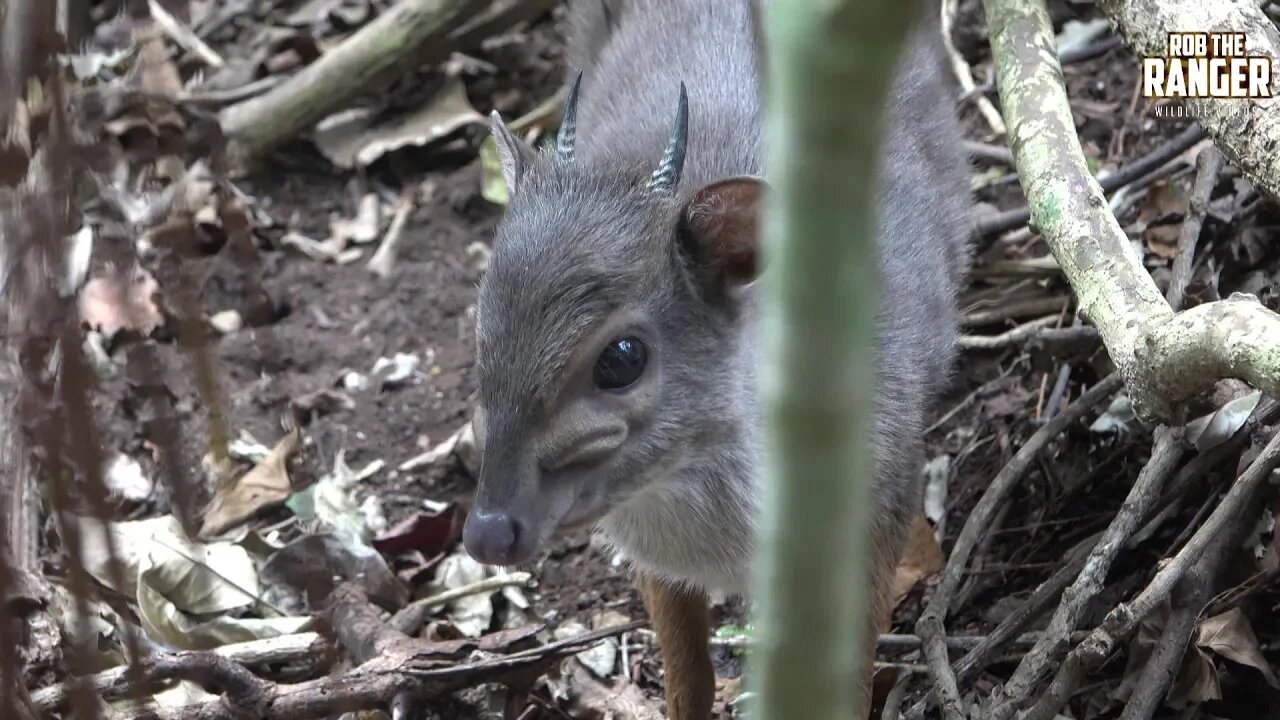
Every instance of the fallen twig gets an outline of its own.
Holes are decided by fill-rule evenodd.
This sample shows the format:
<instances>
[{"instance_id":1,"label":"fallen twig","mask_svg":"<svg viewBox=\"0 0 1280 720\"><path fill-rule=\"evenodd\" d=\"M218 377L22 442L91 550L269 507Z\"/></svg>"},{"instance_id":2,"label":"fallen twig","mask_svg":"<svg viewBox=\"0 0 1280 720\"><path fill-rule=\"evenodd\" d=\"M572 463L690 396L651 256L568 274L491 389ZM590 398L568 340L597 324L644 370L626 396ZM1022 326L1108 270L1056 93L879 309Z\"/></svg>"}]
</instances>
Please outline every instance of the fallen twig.
<instances>
[{"instance_id":1,"label":"fallen twig","mask_svg":"<svg viewBox=\"0 0 1280 720\"><path fill-rule=\"evenodd\" d=\"M1012 152L1007 146L992 144L969 140L964 140L964 148L967 154L973 158L981 159L1011 167L1015 164Z\"/></svg>"},{"instance_id":2,"label":"fallen twig","mask_svg":"<svg viewBox=\"0 0 1280 720\"><path fill-rule=\"evenodd\" d=\"M1172 472L1185 450L1181 430L1161 427L1155 431L1155 446L1149 461L1140 473L1119 511L1091 552L1075 582L1064 593L1061 602L1042 637L1025 657L1000 692L993 694L983 715L997 720L1008 720L1052 670L1053 665L1065 650L1071 633L1079 623L1087 607L1102 589L1104 580L1116 556L1139 525L1147 510L1155 503L1167 478Z\"/></svg>"},{"instance_id":3,"label":"fallen twig","mask_svg":"<svg viewBox=\"0 0 1280 720\"><path fill-rule=\"evenodd\" d=\"M1051 312L1059 313L1073 301L1069 296L1054 296L1052 297L1037 297L1007 302L989 310L975 311L964 314L961 319L961 326L970 327L994 324L1025 317L1032 317Z\"/></svg>"},{"instance_id":4,"label":"fallen twig","mask_svg":"<svg viewBox=\"0 0 1280 720\"><path fill-rule=\"evenodd\" d=\"M1005 124L994 104L984 95L978 93L973 78L971 67L955 47L952 37L952 31L959 5L958 0L943 0L940 11L942 39L949 63L962 91L966 96L971 95L975 105L995 135L1002 138L1007 131Z\"/></svg>"},{"instance_id":5,"label":"fallen twig","mask_svg":"<svg viewBox=\"0 0 1280 720\"><path fill-rule=\"evenodd\" d=\"M1185 290L1190 278L1198 241L1208 209L1213 188L1224 164L1224 157L1215 147L1205 147L1199 154L1196 163L1196 174L1188 204L1188 209L1181 228L1170 283L1165 297L1174 311L1182 309Z\"/></svg>"},{"instance_id":6,"label":"fallen twig","mask_svg":"<svg viewBox=\"0 0 1280 720\"><path fill-rule=\"evenodd\" d=\"M410 634L422 625L426 613L430 610L467 596L494 592L507 587L530 586L534 578L527 572L514 572L486 578L480 581L442 592L436 595L413 602L400 610L387 622L390 627L402 633Z\"/></svg>"},{"instance_id":7,"label":"fallen twig","mask_svg":"<svg viewBox=\"0 0 1280 720\"><path fill-rule=\"evenodd\" d=\"M947 563L916 625L917 634L922 638L931 676L946 718L964 718L954 672L951 668L944 641L945 629L944 622L956 591L963 577L971 552L990 524L992 518L1047 442L1119 389L1122 383L1118 375L1113 374L1086 392L1074 403L1035 432L994 478L969 516L955 542Z\"/></svg>"},{"instance_id":8,"label":"fallen twig","mask_svg":"<svg viewBox=\"0 0 1280 720\"><path fill-rule=\"evenodd\" d=\"M963 335L958 338L957 344L961 349L976 350L989 350L1000 349L1019 344L1029 340L1040 332L1056 325L1059 321L1059 315L1055 314L1027 322L997 335Z\"/></svg>"},{"instance_id":9,"label":"fallen twig","mask_svg":"<svg viewBox=\"0 0 1280 720\"><path fill-rule=\"evenodd\" d=\"M1098 176L1097 182L1104 193L1112 193L1132 183L1157 170L1176 158L1206 137L1205 129L1194 123L1176 136L1163 143L1147 154L1120 168L1116 172ZM980 235L993 235L1023 226L1031 220L1031 213L1027 205L978 218L976 232Z\"/></svg>"},{"instance_id":10,"label":"fallen twig","mask_svg":"<svg viewBox=\"0 0 1280 720\"><path fill-rule=\"evenodd\" d=\"M151 16L155 22L168 36L185 49L201 59L204 63L216 69L221 68L226 64L223 58L190 29L167 11L158 0L147 0Z\"/></svg>"}]
</instances>

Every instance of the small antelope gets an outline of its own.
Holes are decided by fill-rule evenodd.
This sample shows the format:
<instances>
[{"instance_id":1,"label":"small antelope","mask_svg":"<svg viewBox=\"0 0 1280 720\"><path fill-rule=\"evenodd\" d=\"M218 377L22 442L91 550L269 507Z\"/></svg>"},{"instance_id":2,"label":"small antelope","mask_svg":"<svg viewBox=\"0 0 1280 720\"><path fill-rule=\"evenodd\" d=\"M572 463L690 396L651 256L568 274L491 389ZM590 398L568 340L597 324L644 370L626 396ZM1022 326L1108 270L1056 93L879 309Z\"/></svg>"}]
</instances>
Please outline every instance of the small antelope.
<instances>
[{"instance_id":1,"label":"small antelope","mask_svg":"<svg viewBox=\"0 0 1280 720\"><path fill-rule=\"evenodd\" d=\"M555 146L537 151L511 134L495 111L491 125L510 199L479 294L476 324L480 401L474 422L483 457L475 504L464 528L464 546L480 562L510 566L532 560L557 529L595 524L634 567L663 655L668 716L680 720L709 718L715 685L708 647L708 592L739 594L749 590L764 463L759 393L757 213L765 188L759 79L761 28L756 0L583 0L569 3L571 87ZM910 521L919 508L924 421L934 394L950 372L956 328L955 291L968 263L968 189L960 136L930 21L915 30L896 74L879 179L878 262L881 281L878 322L872 587L868 654L892 611L892 582ZM870 670L858 682L864 716L870 695Z\"/></svg>"}]
</instances>

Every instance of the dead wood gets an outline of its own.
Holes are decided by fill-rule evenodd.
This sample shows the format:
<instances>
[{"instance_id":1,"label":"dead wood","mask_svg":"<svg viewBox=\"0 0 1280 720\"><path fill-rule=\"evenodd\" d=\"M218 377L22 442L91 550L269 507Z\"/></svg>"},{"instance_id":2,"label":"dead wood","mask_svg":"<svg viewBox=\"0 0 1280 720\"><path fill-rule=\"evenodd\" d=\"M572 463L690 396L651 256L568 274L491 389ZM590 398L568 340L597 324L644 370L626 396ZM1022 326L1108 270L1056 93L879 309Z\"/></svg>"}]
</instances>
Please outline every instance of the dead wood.
<instances>
[{"instance_id":1,"label":"dead wood","mask_svg":"<svg viewBox=\"0 0 1280 720\"><path fill-rule=\"evenodd\" d=\"M535 646L532 641L540 625L498 632L473 639L433 641L407 637L385 624L358 586L345 583L334 590L323 618L355 666L344 672L294 684L279 684L253 674L245 664L280 661L324 654L331 646L317 634L300 635L269 652L268 640L212 651L156 652L140 663L147 687L173 680L188 680L222 696L218 700L177 708L141 709L117 714L120 720L236 720L247 715L263 720L295 720L300 717L318 717L383 707L399 695L439 695L486 682L503 682L546 669L548 664L586 649L599 641L644 627L644 620L598 630L554 643ZM110 695L124 691L128 684L121 672L115 670L82 680ZM68 699L67 693L51 688L36 693L37 704L44 710L56 709Z\"/></svg>"},{"instance_id":2,"label":"dead wood","mask_svg":"<svg viewBox=\"0 0 1280 720\"><path fill-rule=\"evenodd\" d=\"M507 0L490 4L477 0L402 0L319 59L264 93L226 108L220 114L220 123L230 142L228 150L232 171L241 171L266 151L302 133L358 95L387 80L398 70L443 61L453 51L464 50L519 22L530 19L549 7L547 0Z\"/></svg>"}]
</instances>

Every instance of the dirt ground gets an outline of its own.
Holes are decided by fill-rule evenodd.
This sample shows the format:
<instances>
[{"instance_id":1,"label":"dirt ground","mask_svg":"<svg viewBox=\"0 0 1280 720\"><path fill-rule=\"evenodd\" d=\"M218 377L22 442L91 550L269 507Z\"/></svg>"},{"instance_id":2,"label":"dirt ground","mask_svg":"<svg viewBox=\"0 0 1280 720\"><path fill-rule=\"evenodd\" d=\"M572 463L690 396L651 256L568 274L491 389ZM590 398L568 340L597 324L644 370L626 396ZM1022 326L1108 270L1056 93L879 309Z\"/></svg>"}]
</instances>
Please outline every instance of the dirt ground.
<instances>
[{"instance_id":1,"label":"dirt ground","mask_svg":"<svg viewBox=\"0 0 1280 720\"><path fill-rule=\"evenodd\" d=\"M476 150L485 133L472 127L449 145L398 151L357 172L338 169L305 140L281 148L240 187L275 224L255 231L256 259L246 264L217 249L189 262L186 270L199 286L206 315L233 308L260 321L211 341L227 426L235 436L244 430L269 448L283 433L282 420L300 418L305 442L288 467L295 487L303 487L330 472L338 452L352 469L382 460L387 466L366 480L360 492L379 496L391 524L422 510L424 500L468 504L475 481L460 462L443 462L404 472L396 467L449 437L470 419L475 393L473 312L477 286L467 248L490 241L503 209L481 197L482 166ZM948 626L956 633L982 633L1060 565L1063 549L1105 528L1150 450L1150 436L1141 429L1123 436L1100 435L1080 426L1070 428L1033 471L982 550L962 591L961 610ZM1097 347L1066 357L1026 351L967 352L937 411L927 439L929 457L950 456L943 548L948 549L968 512L992 477L1045 419L1050 404L1062 407L1110 369ZM1111 169L1175 137L1188 121L1153 117L1153 108L1134 94L1139 63L1123 45L1093 59L1070 65L1064 70L1086 155ZM562 11L558 9L473 53L473 68L462 73L470 103L483 115L496 107L509 119L528 112L556 90L564 72L561 61ZM531 613L552 623L584 621L607 609L638 619L644 613L626 567L615 565L586 531L560 537L537 565ZM314 261L280 242L286 231L323 239L333 217L352 217L366 192L393 200L407 187L416 188L395 268L385 280L368 272L363 258L346 265ZM1260 269L1275 272L1274 207L1255 212L1246 223L1221 223L1207 228L1209 253L1220 259L1208 299ZM210 421L188 355L174 342L158 342L185 447L194 458L201 454ZM148 456L133 385L121 378L105 382L95 398L108 446L135 456ZM975 277L963 301L967 313L1006 307L1020 300L1070 295L1060 275L1017 282ZM1139 548L1122 556L1104 599L1110 606L1132 591L1177 535L1175 522ZM414 379L388 388L344 389L343 378L352 371L368 373L377 358L412 352L423 360ZM991 69L980 2L963 0L955 36L959 51L980 71ZM1044 243L1030 235L978 242L980 264L1046 255ZM655 702L662 692L656 655L646 645L634 663L633 678ZM1021 204L1020 190L1006 175L978 192L978 200L1000 210ZM485 717L483 693L471 693L433 707L440 717ZM1087 717L1114 717L1118 707L1105 699L1111 682L1078 705ZM922 583L899 608L893 629L910 634L919 610ZM1055 23L1097 16L1088 3L1054 2ZM1236 717L1257 698L1242 691L1213 706L1216 717ZM962 111L969 138L982 141L990 132L971 102ZM741 656L718 649L716 670L726 680L741 673ZM740 602L717 606L717 625L741 625L747 617ZM1269 655L1275 638L1273 614L1262 613L1255 627ZM298 412L298 404L328 391L344 394L350 402L320 402L312 412ZM968 332L994 335L1014 321L975 323ZM392 93L398 102L412 102L415 89L406 79ZM1168 254L1153 253L1157 277L1167 277ZM1239 249L1249 228L1257 239L1257 254ZM289 516L282 508L254 523L268 526ZM1149 198L1136 209L1160 220ZM1065 367L1070 377L1059 393L1053 389ZM569 717L548 709L544 717Z\"/></svg>"}]
</instances>

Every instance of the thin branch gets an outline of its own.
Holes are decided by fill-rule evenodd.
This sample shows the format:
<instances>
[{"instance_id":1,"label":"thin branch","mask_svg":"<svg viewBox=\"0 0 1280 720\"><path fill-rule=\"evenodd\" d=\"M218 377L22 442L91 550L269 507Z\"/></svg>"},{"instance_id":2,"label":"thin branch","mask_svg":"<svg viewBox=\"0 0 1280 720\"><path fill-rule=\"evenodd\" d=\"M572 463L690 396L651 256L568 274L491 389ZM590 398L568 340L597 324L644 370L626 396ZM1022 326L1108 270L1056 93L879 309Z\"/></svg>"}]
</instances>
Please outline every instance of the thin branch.
<instances>
[{"instance_id":1,"label":"thin branch","mask_svg":"<svg viewBox=\"0 0 1280 720\"><path fill-rule=\"evenodd\" d=\"M1100 666L1120 642L1128 638L1142 621L1168 598L1173 588L1216 540L1236 534L1241 526L1251 527L1254 516L1251 511L1259 493L1280 461L1280 433L1276 433L1261 453L1232 486L1220 504L1182 550L1162 566L1150 583L1132 602L1123 604L1112 610L1088 638L1072 651L1060 668L1049 689L1026 715L1026 720L1052 720L1087 674Z\"/></svg>"},{"instance_id":2,"label":"thin branch","mask_svg":"<svg viewBox=\"0 0 1280 720\"><path fill-rule=\"evenodd\" d=\"M997 335L961 335L957 341L958 347L969 350L990 350L1001 349L1026 342L1045 330L1053 327L1059 323L1059 315L1055 314L1027 322Z\"/></svg>"},{"instance_id":3,"label":"thin branch","mask_svg":"<svg viewBox=\"0 0 1280 720\"><path fill-rule=\"evenodd\" d=\"M1209 206L1212 192L1224 164L1224 157L1215 147L1205 147L1199 154L1196 163L1196 177L1194 181L1186 215L1180 233L1170 283L1165 297L1174 311L1182 309L1185 290L1190 278L1198 241Z\"/></svg>"},{"instance_id":4,"label":"thin branch","mask_svg":"<svg viewBox=\"0 0 1280 720\"><path fill-rule=\"evenodd\" d=\"M223 58L190 29L183 24L166 10L161 3L156 0L148 0L151 17L162 30L179 45L199 58L206 64L216 69L222 68L225 64Z\"/></svg>"},{"instance_id":5,"label":"thin branch","mask_svg":"<svg viewBox=\"0 0 1280 720\"><path fill-rule=\"evenodd\" d=\"M1066 649L1070 634L1080 622L1087 608L1103 588L1104 581L1113 561L1155 501L1185 450L1181 431L1162 427L1155 431L1155 446L1149 461L1140 473L1119 511L1089 555L1076 581L1067 589L1042 638L1025 657L1001 691L993 695L983 716L998 720L1009 719L1051 671L1054 664Z\"/></svg>"},{"instance_id":6,"label":"thin branch","mask_svg":"<svg viewBox=\"0 0 1280 720\"><path fill-rule=\"evenodd\" d=\"M396 613L387 624L401 633L410 634L422 625L423 619L428 611L464 597L498 591L506 587L529 587L533 578L529 572L514 572L507 574L497 575L460 587L444 591L436 595L413 602Z\"/></svg>"},{"instance_id":7,"label":"thin branch","mask_svg":"<svg viewBox=\"0 0 1280 720\"><path fill-rule=\"evenodd\" d=\"M958 0L942 0L940 11L940 32L949 63L963 94L972 98L978 110L995 136L1001 137L1007 134L1006 125L992 102L984 95L979 93L974 81L971 67L956 48L952 38L953 28L959 5Z\"/></svg>"},{"instance_id":8,"label":"thin branch","mask_svg":"<svg viewBox=\"0 0 1280 720\"><path fill-rule=\"evenodd\" d=\"M962 717L955 675L950 666L944 641L945 633L944 622L972 551L1009 494L1027 471L1037 455L1047 442L1082 417L1092 408L1111 396L1122 384L1120 376L1112 374L1082 395L1077 401L1036 431L995 477L967 519L951 551L951 555L929 600L916 626L917 633L924 642L931 676L940 699L945 717Z\"/></svg>"},{"instance_id":9,"label":"thin branch","mask_svg":"<svg viewBox=\"0 0 1280 720\"><path fill-rule=\"evenodd\" d=\"M1147 154L1122 167L1113 173L1099 176L1097 180L1104 193L1111 193L1129 185L1164 166L1204 139L1206 134L1202 127L1194 123L1176 136L1163 143ZM979 218L976 231L980 235L994 235L1023 226L1031 220L1031 213L1029 207L1021 206Z\"/></svg>"},{"instance_id":10,"label":"thin branch","mask_svg":"<svg viewBox=\"0 0 1280 720\"><path fill-rule=\"evenodd\" d=\"M1073 300L1068 296L1053 296L1049 297L1037 297L1007 302L989 310L975 311L964 314L960 321L962 326L969 327L993 324L1024 317L1042 315L1049 312L1061 313L1064 307L1069 307Z\"/></svg>"},{"instance_id":11,"label":"thin branch","mask_svg":"<svg viewBox=\"0 0 1280 720\"><path fill-rule=\"evenodd\" d=\"M964 140L964 150L972 157L1011 167L1015 164L1012 152L1007 146L992 144L969 140Z\"/></svg>"},{"instance_id":12,"label":"thin branch","mask_svg":"<svg viewBox=\"0 0 1280 720\"><path fill-rule=\"evenodd\" d=\"M1205 553L1174 591L1170 616L1165 622L1160 638L1145 665L1122 713L1120 720L1150 720L1162 704L1179 672L1188 644L1198 624L1201 612L1212 597L1223 565L1222 551L1233 549L1234 543L1219 542Z\"/></svg>"}]
</instances>

